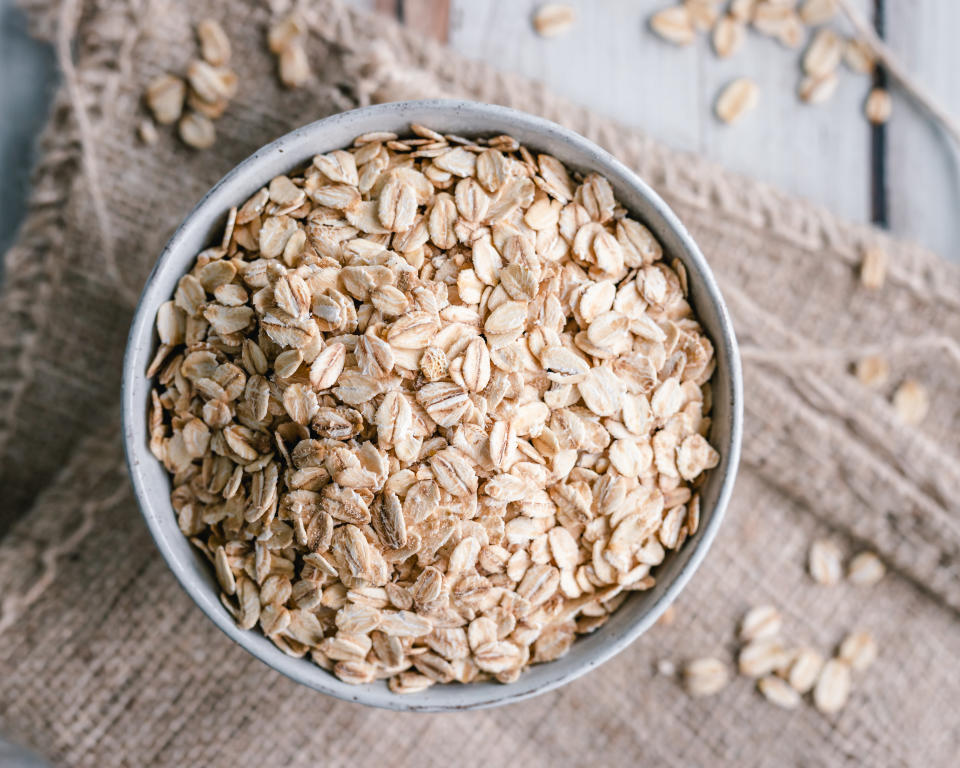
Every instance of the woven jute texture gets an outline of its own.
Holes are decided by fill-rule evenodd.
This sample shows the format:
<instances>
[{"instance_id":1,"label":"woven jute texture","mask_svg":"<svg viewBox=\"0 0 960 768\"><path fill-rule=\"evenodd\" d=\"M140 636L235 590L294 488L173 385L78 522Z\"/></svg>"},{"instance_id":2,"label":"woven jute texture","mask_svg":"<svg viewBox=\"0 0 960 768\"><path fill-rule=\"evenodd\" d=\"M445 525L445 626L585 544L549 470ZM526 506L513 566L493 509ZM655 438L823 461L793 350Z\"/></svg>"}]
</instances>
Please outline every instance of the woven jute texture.
<instances>
[{"instance_id":1,"label":"woven jute texture","mask_svg":"<svg viewBox=\"0 0 960 768\"><path fill-rule=\"evenodd\" d=\"M960 750L960 446L960 272L933 256L658 143L554 97L539 85L496 72L414 37L387 19L360 16L331 0L308 5L313 82L297 92L281 91L263 41L274 7L213 1L151 3L144 0L28 0L34 32L56 44L63 74L37 172L29 219L7 260L0 314L0 510L7 532L0 549L0 730L68 766L604 765L737 766L954 765ZM564 689L507 708L450 715L389 714L335 701L293 684L229 643L187 598L161 561L135 507L123 463L118 414L120 363L133 301L164 242L207 188L252 150L296 126L371 101L451 94L518 107L565 124L605 146L651 182L690 227L716 272L742 341L746 376L744 464L727 522L703 567L678 602L675 623L657 626L614 660ZM774 708L742 677L713 699L691 700L673 678L654 673L657 661L715 655L733 661L735 623L748 606L769 602L782 608L786 635L829 653L852 628L872 631L880 647L879 661L854 679L852 699L840 715L824 717L806 702L794 712ZM161 71L181 71L195 51L191 24L208 15L221 20L233 42L241 92L217 127L220 140L211 151L192 153L167 132L149 149L134 139L144 85ZM871 548L885 560L889 575L875 588L816 586L804 572L808 544L820 536L834 536L848 554ZM889 401L893 387L907 375L920 379L931 393L931 413L919 428L901 426ZM855 275L862 247L879 242L890 253L890 276L879 293L862 290ZM881 351L891 359L892 381L879 391L866 390L849 368L863 351Z\"/></svg>"}]
</instances>

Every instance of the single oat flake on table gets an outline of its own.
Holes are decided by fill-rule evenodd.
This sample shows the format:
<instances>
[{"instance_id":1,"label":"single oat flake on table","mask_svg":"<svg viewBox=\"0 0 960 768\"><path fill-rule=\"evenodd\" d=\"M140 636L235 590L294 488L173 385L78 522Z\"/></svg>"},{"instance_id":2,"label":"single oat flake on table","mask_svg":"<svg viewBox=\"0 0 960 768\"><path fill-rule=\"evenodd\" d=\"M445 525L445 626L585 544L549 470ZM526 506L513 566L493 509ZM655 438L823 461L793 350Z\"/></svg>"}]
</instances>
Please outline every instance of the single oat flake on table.
<instances>
[{"instance_id":1,"label":"single oat flake on table","mask_svg":"<svg viewBox=\"0 0 960 768\"><path fill-rule=\"evenodd\" d=\"M561 3L547 3L536 8L533 18L533 25L536 32L542 37L549 38L561 36L569 31L576 19L575 11L571 6Z\"/></svg>"},{"instance_id":2,"label":"single oat flake on table","mask_svg":"<svg viewBox=\"0 0 960 768\"><path fill-rule=\"evenodd\" d=\"M723 88L719 95L715 105L715 112L718 118L725 123L733 123L755 108L759 99L759 89L755 82L747 78L738 78Z\"/></svg>"},{"instance_id":3,"label":"single oat flake on table","mask_svg":"<svg viewBox=\"0 0 960 768\"><path fill-rule=\"evenodd\" d=\"M631 591L651 589L658 564L698 529L699 486L720 457L708 442L714 353L686 298L685 276L670 268L654 235L619 206L605 177L572 175L554 156L533 154L506 135L474 143L414 125L410 136L379 133L359 136L352 147L316 156L307 168L275 178L229 214L221 242L203 251L156 317L160 346L148 373L156 378L150 417L150 447L173 476L172 500L182 532L213 561L223 604L243 629L257 627L288 655L309 658L351 684L386 678L396 693L416 692L436 682L517 679L525 666L565 655L577 636L598 629Z\"/></svg>"}]
</instances>

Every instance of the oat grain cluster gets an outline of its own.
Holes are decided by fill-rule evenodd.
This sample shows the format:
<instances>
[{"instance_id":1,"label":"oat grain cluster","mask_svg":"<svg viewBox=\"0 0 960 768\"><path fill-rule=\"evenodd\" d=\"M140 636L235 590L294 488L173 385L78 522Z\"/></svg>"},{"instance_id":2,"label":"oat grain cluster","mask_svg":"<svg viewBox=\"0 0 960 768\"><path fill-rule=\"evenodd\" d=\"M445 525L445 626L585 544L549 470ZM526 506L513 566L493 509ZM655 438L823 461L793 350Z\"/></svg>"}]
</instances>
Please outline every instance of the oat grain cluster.
<instances>
[{"instance_id":1,"label":"oat grain cluster","mask_svg":"<svg viewBox=\"0 0 960 768\"><path fill-rule=\"evenodd\" d=\"M808 554L808 571L815 582L825 586L835 586L842 580L844 572L844 553L837 541L830 539L818 539L812 542ZM849 582L862 586L873 586L885 576L885 565L874 552L862 551L852 557L846 567L846 575Z\"/></svg>"},{"instance_id":2,"label":"oat grain cluster","mask_svg":"<svg viewBox=\"0 0 960 768\"><path fill-rule=\"evenodd\" d=\"M395 693L414 692L440 681L515 680L526 666L566 654L577 635L596 630L632 591L652 587L655 567L699 528L699 484L720 457L708 442L714 350L690 308L683 265L667 262L655 237L618 204L608 180L597 174L575 175L549 154L535 155L506 135L476 142L413 125L409 138L381 132L359 136L351 147L316 156L307 169L275 178L227 215L222 241L201 253L156 317L160 347L147 375L156 376L149 419L151 449L172 475L172 499L182 532L213 562L225 605L242 629L258 627L286 654L309 658L351 684L386 678Z\"/></svg>"},{"instance_id":3,"label":"oat grain cluster","mask_svg":"<svg viewBox=\"0 0 960 768\"><path fill-rule=\"evenodd\" d=\"M770 703L785 709L796 709L803 701L804 695L810 694L811 704L825 715L834 715L846 705L851 692L853 674L865 672L878 658L878 645L870 631L858 630L846 635L831 659L809 645L798 644L792 635L782 636L783 616L775 605L761 604L750 608L742 617L737 634L739 645L735 666L739 675L756 681L757 691ZM731 670L727 663L718 657L708 656L690 660L683 668L683 685L691 697L708 697L720 693L731 681ZM836 585L843 577L843 553L838 542L828 539L814 541L809 554L808 567L814 579L823 585ZM885 566L875 553L863 550L852 558L847 567L847 579L853 586L868 587L878 584L885 576ZM662 659L657 669L663 674L674 675L674 664Z\"/></svg>"},{"instance_id":4,"label":"oat grain cluster","mask_svg":"<svg viewBox=\"0 0 960 768\"><path fill-rule=\"evenodd\" d=\"M843 61L852 72L871 75L876 66L876 57L867 42L857 37L847 37L839 31L837 23L839 7L834 0L679 0L674 4L653 13L649 19L650 29L661 39L679 46L688 46L696 42L697 32L709 33L714 53L720 59L731 58L741 49L750 29L763 36L774 39L787 49L805 49L800 59L803 75L798 83L797 94L801 101L810 104L824 103L832 98L839 83L839 67ZM715 114L722 122L729 123L756 104L758 92L756 84L751 80L742 77L735 79L721 90L715 103ZM866 99L864 109L866 118L877 125L887 121L891 112L890 95L883 88L873 88Z\"/></svg>"},{"instance_id":5,"label":"oat grain cluster","mask_svg":"<svg viewBox=\"0 0 960 768\"><path fill-rule=\"evenodd\" d=\"M295 89L304 85L312 75L304 43L307 33L306 24L300 16L293 14L273 24L268 33L268 48L277 59L278 75L282 85L290 89Z\"/></svg>"},{"instance_id":6,"label":"oat grain cluster","mask_svg":"<svg viewBox=\"0 0 960 768\"><path fill-rule=\"evenodd\" d=\"M222 116L237 93L239 76L229 67L231 52L230 41L220 24L212 19L205 19L197 25L196 31L201 57L190 60L184 78L168 73L158 76L148 86L145 99L156 123L163 125L176 123L180 139L191 148L207 149L216 142L216 132L214 121ZM138 129L141 140L148 144L154 144L158 137L155 125L148 120L141 123Z\"/></svg>"},{"instance_id":7,"label":"oat grain cluster","mask_svg":"<svg viewBox=\"0 0 960 768\"><path fill-rule=\"evenodd\" d=\"M743 644L738 653L738 670L741 675L756 680L757 689L768 702L785 709L794 709L803 702L803 696L809 693L814 706L824 714L833 715L845 707L851 692L851 672L864 672L876 659L878 653L876 641L868 631L858 631L848 634L841 643L834 657L825 659L819 651L807 645L798 645L780 636L781 614L773 605L760 605L749 610L742 620L739 637Z\"/></svg>"}]
</instances>

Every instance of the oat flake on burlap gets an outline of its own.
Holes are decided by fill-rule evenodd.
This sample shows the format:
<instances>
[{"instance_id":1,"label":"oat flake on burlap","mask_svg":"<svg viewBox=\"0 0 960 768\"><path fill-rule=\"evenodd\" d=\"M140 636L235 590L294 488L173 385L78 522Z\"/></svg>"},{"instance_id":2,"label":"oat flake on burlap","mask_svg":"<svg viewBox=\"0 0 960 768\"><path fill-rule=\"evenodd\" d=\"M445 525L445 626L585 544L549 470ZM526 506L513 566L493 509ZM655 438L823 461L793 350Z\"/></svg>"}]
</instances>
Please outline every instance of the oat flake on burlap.
<instances>
[{"instance_id":1,"label":"oat flake on burlap","mask_svg":"<svg viewBox=\"0 0 960 768\"><path fill-rule=\"evenodd\" d=\"M40 157L29 218L6 260L6 280L0 305L0 520L11 529L0 545L0 730L69 766L402 765L637 765L835 766L844 764L947 766L960 751L956 713L960 707L960 407L960 271L932 255L686 155L552 96L542 86L466 61L383 18L362 17L331 0L310 2L308 52L314 77L299 91L281 90L265 40L270 8L252 3L121 0L25 0L35 33L55 43L64 72ZM300 688L229 643L188 599L162 562L137 512L123 466L118 413L120 365L133 300L166 239L207 188L252 150L296 126L360 103L451 94L522 108L565 124L604 145L650 181L689 226L716 272L743 342L746 381L744 462L729 516L708 559L679 601L675 622L654 628L615 660L559 691L508 708L451 715L410 715L368 710ZM881 654L868 671L854 674L850 701L838 715L824 716L806 702L791 711L772 706L742 677L711 698L690 699L675 678L653 674L657 661L719 656L732 664L737 619L758 603L780 608L785 636L830 655L851 630L869 630ZM201 154L187 149L166 129L149 149L136 139L145 84L160 73L181 70L196 50L192 24L208 16L223 22L242 88L217 126L218 144ZM804 573L811 540L835 538L848 554L876 550L890 571L876 587L819 586ZM903 425L889 400L907 377L921 380L930 394L930 413L917 428ZM864 292L856 275L863 248L878 243L890 254L884 288ZM890 380L877 390L864 388L849 368L861 355L881 353L891 360Z\"/></svg>"}]
</instances>

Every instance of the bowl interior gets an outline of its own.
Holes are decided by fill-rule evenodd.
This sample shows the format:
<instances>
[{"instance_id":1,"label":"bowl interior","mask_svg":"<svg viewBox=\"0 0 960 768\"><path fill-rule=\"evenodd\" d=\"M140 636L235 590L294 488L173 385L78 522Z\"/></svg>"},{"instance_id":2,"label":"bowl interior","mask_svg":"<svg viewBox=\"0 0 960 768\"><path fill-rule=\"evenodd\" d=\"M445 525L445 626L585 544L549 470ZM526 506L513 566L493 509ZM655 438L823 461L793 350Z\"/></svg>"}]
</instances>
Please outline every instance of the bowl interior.
<instances>
[{"instance_id":1,"label":"bowl interior","mask_svg":"<svg viewBox=\"0 0 960 768\"><path fill-rule=\"evenodd\" d=\"M256 152L227 175L200 202L166 246L147 281L130 332L124 368L123 405L125 447L137 497L149 527L166 561L191 597L220 629L257 657L298 682L339 698L385 708L413 710L454 710L497 705L533 696L569 681L606 661L652 625L690 578L715 535L732 487L738 461L742 418L739 359L731 323L708 266L690 236L663 201L623 165L582 137L543 119L501 107L468 102L424 101L380 105L343 113L300 128ZM599 631L578 639L564 658L531 667L513 684L486 683L438 685L414 695L392 695L383 681L360 687L348 685L306 659L289 658L257 631L240 631L220 603L212 568L180 532L169 500L170 481L163 467L149 452L146 425L150 386L145 372L157 344L154 322L158 306L172 296L179 278L189 269L198 252L220 237L227 209L244 201L270 178L309 161L315 155L349 145L357 134L382 130L405 133L414 121L444 133L472 136L511 134L530 149L551 153L572 169L599 172L608 178L620 203L655 233L669 256L679 258L687 268L691 301L716 350L717 368L712 381L714 405L711 441L721 453L720 465L711 471L702 491L701 529L654 571L658 583L653 589L632 595Z\"/></svg>"}]
</instances>

